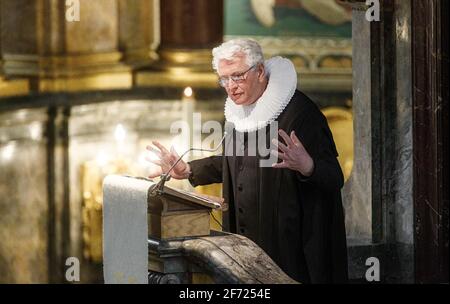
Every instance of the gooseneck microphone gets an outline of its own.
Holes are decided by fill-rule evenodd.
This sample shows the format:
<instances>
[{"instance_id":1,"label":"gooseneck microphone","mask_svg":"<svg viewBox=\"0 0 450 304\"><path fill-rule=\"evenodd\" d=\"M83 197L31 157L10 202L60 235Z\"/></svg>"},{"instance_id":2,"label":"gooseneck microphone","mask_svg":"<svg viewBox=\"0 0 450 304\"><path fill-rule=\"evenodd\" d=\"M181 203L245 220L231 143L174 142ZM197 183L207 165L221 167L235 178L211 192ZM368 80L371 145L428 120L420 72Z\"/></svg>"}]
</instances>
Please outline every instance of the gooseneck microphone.
<instances>
[{"instance_id":1,"label":"gooseneck microphone","mask_svg":"<svg viewBox=\"0 0 450 304\"><path fill-rule=\"evenodd\" d=\"M224 132L224 134L221 140L217 146L213 149L211 149L191 148L184 152L170 168L166 173L162 173L160 176L160 180L156 186L150 191L150 195L154 196L156 191L156 194L160 195L163 193L164 189L164 185L166 181L170 180L171 176L170 173L186 154L192 151L211 152L215 152L222 146L225 139L227 135L227 132Z\"/></svg>"}]
</instances>

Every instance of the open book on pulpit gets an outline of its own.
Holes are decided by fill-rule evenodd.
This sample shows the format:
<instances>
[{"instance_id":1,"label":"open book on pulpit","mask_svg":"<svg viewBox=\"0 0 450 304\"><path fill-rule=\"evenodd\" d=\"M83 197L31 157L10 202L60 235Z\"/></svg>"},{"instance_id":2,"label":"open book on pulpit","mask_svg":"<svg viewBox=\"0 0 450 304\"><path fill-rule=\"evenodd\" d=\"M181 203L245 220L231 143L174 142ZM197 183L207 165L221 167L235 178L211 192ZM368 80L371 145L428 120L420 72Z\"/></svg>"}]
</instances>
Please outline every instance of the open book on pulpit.
<instances>
[{"instance_id":1,"label":"open book on pulpit","mask_svg":"<svg viewBox=\"0 0 450 304\"><path fill-rule=\"evenodd\" d=\"M226 210L227 206L224 202L222 198L195 193L174 188L166 185L162 191L151 191L158 185L152 185L149 191L148 204L149 226L149 236L160 239L167 239L179 237L183 237L202 236L210 234L210 214L213 209L219 209Z\"/></svg>"},{"instance_id":2,"label":"open book on pulpit","mask_svg":"<svg viewBox=\"0 0 450 304\"><path fill-rule=\"evenodd\" d=\"M165 185L164 192L165 194L172 197L176 197L184 200L191 203L202 205L208 207L212 209L223 209L221 210L227 209L223 199L219 197L212 196L183 190L174 188Z\"/></svg>"}]
</instances>

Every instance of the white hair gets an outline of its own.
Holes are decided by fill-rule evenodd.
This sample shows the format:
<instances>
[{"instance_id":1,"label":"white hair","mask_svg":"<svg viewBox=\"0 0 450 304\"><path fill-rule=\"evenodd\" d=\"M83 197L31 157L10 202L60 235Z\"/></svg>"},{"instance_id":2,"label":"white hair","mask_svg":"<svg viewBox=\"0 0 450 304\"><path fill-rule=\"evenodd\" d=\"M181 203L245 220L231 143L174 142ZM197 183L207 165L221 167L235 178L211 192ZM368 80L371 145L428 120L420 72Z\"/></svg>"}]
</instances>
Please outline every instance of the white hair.
<instances>
[{"instance_id":1,"label":"white hair","mask_svg":"<svg viewBox=\"0 0 450 304\"><path fill-rule=\"evenodd\" d=\"M224 59L227 60L231 60L236 54L241 52L246 55L246 64L250 67L258 63L264 63L264 58L261 47L255 40L251 39L234 39L229 41L228 41L213 49L212 53L213 55L212 65L214 70L217 72L218 70L219 61Z\"/></svg>"}]
</instances>

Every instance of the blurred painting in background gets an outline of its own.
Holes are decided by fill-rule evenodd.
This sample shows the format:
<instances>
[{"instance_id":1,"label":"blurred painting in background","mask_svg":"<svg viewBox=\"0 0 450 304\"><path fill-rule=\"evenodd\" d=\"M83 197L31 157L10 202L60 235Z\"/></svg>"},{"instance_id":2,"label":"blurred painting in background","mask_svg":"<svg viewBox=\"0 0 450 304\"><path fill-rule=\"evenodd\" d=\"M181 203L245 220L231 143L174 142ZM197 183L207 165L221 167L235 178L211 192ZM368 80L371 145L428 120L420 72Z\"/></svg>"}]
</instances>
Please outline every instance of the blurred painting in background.
<instances>
[{"instance_id":1,"label":"blurred painting in background","mask_svg":"<svg viewBox=\"0 0 450 304\"><path fill-rule=\"evenodd\" d=\"M351 38L351 9L335 0L228 0L225 3L226 7L225 22L225 34L230 35L284 36L305 37L334 37Z\"/></svg>"}]
</instances>

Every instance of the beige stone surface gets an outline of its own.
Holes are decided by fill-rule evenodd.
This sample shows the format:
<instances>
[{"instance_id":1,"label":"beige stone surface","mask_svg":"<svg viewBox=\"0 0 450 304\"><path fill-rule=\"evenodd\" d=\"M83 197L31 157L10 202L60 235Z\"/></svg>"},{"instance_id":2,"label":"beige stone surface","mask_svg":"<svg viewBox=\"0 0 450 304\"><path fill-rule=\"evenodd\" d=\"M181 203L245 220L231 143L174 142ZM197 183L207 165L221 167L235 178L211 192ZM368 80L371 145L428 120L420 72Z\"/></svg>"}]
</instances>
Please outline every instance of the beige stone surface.
<instances>
[{"instance_id":1,"label":"beige stone surface","mask_svg":"<svg viewBox=\"0 0 450 304\"><path fill-rule=\"evenodd\" d=\"M104 52L115 51L118 47L118 0L98 0L94 1L88 0L80 0L80 22L70 22L66 23L66 40L67 52L72 54L81 53Z\"/></svg>"},{"instance_id":2,"label":"beige stone surface","mask_svg":"<svg viewBox=\"0 0 450 304\"><path fill-rule=\"evenodd\" d=\"M30 123L22 119L29 114L23 111L14 116L10 113L1 113L0 118L0 239L0 283L46 283L48 279L48 258L47 254L48 238L47 226L48 216L46 158L46 144L43 140L27 138L23 136L29 128L33 128L33 136L39 134L35 131L43 126L37 121ZM13 118L15 122L15 127L10 126Z\"/></svg>"}]
</instances>

